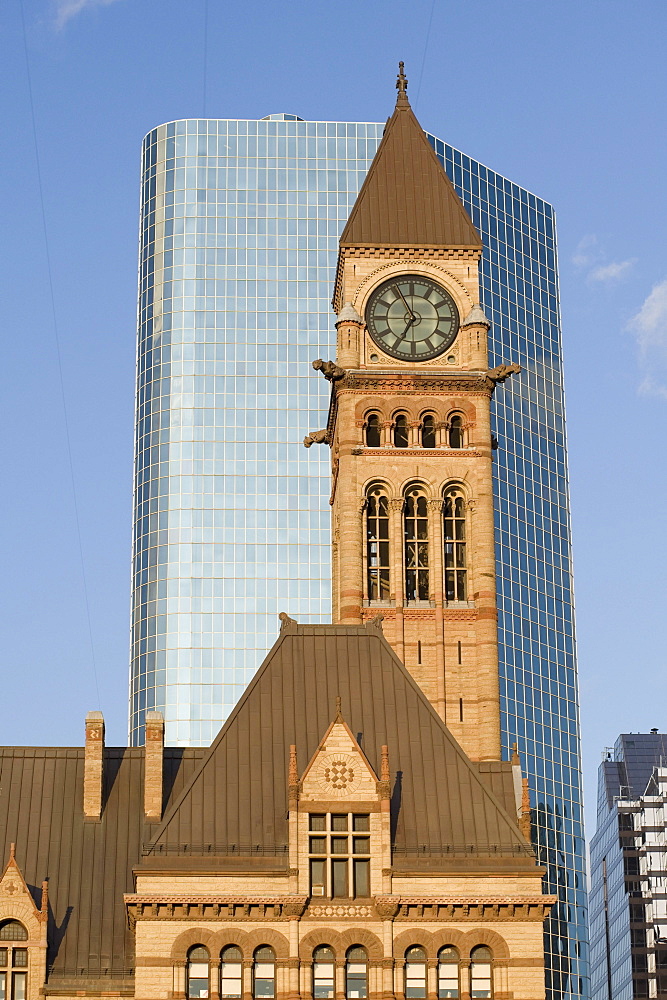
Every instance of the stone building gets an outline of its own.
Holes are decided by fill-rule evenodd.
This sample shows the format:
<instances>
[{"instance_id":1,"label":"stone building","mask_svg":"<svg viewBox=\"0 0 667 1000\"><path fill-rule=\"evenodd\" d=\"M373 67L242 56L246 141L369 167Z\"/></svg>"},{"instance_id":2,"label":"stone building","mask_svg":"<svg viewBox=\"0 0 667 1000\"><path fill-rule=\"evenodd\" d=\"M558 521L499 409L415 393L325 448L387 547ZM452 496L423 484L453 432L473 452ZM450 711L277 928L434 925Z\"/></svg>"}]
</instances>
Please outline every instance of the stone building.
<instances>
[{"instance_id":1,"label":"stone building","mask_svg":"<svg viewBox=\"0 0 667 1000\"><path fill-rule=\"evenodd\" d=\"M552 905L530 844L530 812L519 760L500 760L489 405L492 392L517 366L486 367L487 320L479 307L477 266L482 244L411 111L401 71L397 105L343 236L334 293L338 335L337 360L315 362L333 386L328 425L305 440L331 445L335 613L333 625L301 625L283 614L279 637L210 749L164 747L164 725L158 712L147 716L145 747L106 748L101 714L87 716L85 748L6 748L0 751L0 842L8 862L0 883L0 979L6 1000L58 997L135 997L141 1000L363 998L542 1000L544 994L543 922Z\"/></svg>"}]
</instances>

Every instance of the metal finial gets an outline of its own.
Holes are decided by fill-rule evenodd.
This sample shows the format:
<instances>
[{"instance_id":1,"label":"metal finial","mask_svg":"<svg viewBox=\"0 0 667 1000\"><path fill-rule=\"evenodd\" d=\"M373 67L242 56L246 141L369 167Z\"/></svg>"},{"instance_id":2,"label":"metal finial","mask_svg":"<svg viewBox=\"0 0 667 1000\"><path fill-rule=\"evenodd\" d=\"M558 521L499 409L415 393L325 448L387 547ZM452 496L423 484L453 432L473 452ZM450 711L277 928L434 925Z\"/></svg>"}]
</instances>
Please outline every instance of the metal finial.
<instances>
[{"instance_id":1,"label":"metal finial","mask_svg":"<svg viewBox=\"0 0 667 1000\"><path fill-rule=\"evenodd\" d=\"M407 100L407 90L408 80L404 72L404 62L400 61L399 64L399 71L396 83L396 87L398 91L398 101Z\"/></svg>"}]
</instances>

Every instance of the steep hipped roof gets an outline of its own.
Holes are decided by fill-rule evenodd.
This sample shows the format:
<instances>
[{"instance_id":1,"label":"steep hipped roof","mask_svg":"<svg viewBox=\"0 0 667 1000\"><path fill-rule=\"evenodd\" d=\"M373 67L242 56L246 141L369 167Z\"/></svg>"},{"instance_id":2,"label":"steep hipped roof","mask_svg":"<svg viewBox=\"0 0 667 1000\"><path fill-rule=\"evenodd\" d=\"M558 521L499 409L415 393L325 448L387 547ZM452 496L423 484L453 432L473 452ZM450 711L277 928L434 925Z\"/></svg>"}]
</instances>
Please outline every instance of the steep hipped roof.
<instances>
[{"instance_id":1,"label":"steep hipped roof","mask_svg":"<svg viewBox=\"0 0 667 1000\"><path fill-rule=\"evenodd\" d=\"M388 122L381 142L340 239L340 246L385 246L408 247L417 246L482 249L482 242L445 171L437 158L411 108L399 77L399 93L395 110Z\"/></svg>"},{"instance_id":2,"label":"steep hipped roof","mask_svg":"<svg viewBox=\"0 0 667 1000\"><path fill-rule=\"evenodd\" d=\"M273 859L273 867L287 867L288 758L290 745L295 744L301 771L311 758L333 718L337 695L341 697L342 714L376 772L380 772L380 747L388 744L392 786L392 818L394 865L446 869L463 865L467 868L514 867L534 869L534 859L515 822L492 791L507 788L502 775L483 778L477 766L470 762L376 627L295 625L285 628L171 813L167 815L142 864L149 868L200 867L226 869Z\"/></svg>"},{"instance_id":3,"label":"steep hipped roof","mask_svg":"<svg viewBox=\"0 0 667 1000\"><path fill-rule=\"evenodd\" d=\"M14 747L0 749L0 865L9 857L10 844L16 841L16 860L34 898L39 901L38 888L44 879L49 879L48 952L49 980L52 985L76 979L76 988L81 990L84 979L107 990L132 982L134 959L133 936L128 929L123 894L134 890L132 870L141 856L142 845L157 827L143 823L143 748L107 748L104 752L105 785L101 822L85 821L83 811L84 748ZM165 753L165 805L179 795L205 750L166 748Z\"/></svg>"}]
</instances>

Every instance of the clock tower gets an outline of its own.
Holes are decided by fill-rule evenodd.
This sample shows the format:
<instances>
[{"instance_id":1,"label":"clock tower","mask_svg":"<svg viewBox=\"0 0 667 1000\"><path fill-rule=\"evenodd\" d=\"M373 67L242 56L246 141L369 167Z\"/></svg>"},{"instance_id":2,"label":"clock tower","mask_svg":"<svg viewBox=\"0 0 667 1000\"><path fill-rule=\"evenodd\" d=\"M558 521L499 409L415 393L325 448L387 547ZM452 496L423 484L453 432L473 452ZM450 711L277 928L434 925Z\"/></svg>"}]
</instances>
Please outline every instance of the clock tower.
<instances>
[{"instance_id":1,"label":"clock tower","mask_svg":"<svg viewBox=\"0 0 667 1000\"><path fill-rule=\"evenodd\" d=\"M314 363L332 383L328 429L305 440L329 442L332 454L333 622L355 624L381 617L383 633L471 759L500 760L500 738L490 402L494 389L517 365L488 370L487 341L489 323L480 307L478 264L483 243L411 109L401 63L395 109L340 240L333 304L337 317L337 361Z\"/></svg>"}]
</instances>

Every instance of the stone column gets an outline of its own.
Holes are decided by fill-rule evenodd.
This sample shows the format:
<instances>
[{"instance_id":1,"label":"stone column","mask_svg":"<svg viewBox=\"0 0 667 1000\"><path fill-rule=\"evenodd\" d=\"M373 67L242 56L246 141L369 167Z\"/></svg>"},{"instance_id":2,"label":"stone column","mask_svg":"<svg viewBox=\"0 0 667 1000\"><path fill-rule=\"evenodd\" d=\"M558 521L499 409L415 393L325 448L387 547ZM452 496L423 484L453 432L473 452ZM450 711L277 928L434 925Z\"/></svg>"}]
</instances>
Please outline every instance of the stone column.
<instances>
[{"instance_id":1,"label":"stone column","mask_svg":"<svg viewBox=\"0 0 667 1000\"><path fill-rule=\"evenodd\" d=\"M446 722L446 695L444 633L444 598L443 537L442 516L443 502L441 497L427 500L429 520L429 551L430 588L435 604L435 648L436 670L436 710L442 719Z\"/></svg>"},{"instance_id":2,"label":"stone column","mask_svg":"<svg viewBox=\"0 0 667 1000\"><path fill-rule=\"evenodd\" d=\"M390 554L391 572L391 597L395 603L395 644L394 648L401 661L405 662L405 654L404 619L403 615L404 599L403 517L404 501L402 497L389 499L390 517L390 528L391 550Z\"/></svg>"},{"instance_id":3,"label":"stone column","mask_svg":"<svg viewBox=\"0 0 667 1000\"><path fill-rule=\"evenodd\" d=\"M353 513L350 509L350 516L346 517L343 508L340 526L339 568L340 578L340 624L362 624L361 612L363 595L362 560L363 529L366 503L365 498Z\"/></svg>"}]
</instances>

